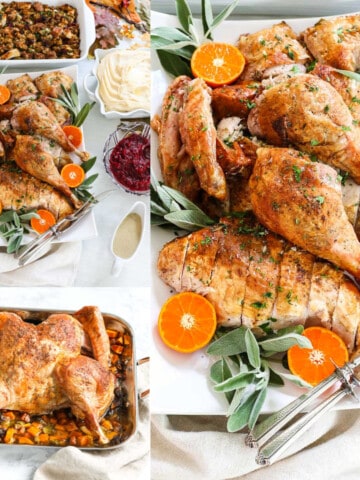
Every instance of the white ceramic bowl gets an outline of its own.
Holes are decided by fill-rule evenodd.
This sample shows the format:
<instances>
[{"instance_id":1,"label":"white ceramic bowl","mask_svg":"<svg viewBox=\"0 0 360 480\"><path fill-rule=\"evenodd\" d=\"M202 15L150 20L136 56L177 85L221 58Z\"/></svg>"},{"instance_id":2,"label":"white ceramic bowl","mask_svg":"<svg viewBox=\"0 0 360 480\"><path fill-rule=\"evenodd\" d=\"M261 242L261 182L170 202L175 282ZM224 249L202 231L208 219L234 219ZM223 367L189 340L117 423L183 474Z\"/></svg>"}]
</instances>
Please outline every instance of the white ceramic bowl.
<instances>
[{"instance_id":1,"label":"white ceramic bowl","mask_svg":"<svg viewBox=\"0 0 360 480\"><path fill-rule=\"evenodd\" d=\"M86 5L85 0L35 0L51 7L55 7L67 4L77 9L78 16L77 20L80 28L80 49L81 53L79 58L69 59L27 59L0 60L0 68L7 66L13 68L25 68L30 71L34 67L43 67L44 69L52 67L61 67L77 63L82 60L86 59L88 54L89 49L95 40L95 22L93 13L90 8ZM11 0L1 0L1 3L11 3Z\"/></svg>"},{"instance_id":2,"label":"white ceramic bowl","mask_svg":"<svg viewBox=\"0 0 360 480\"><path fill-rule=\"evenodd\" d=\"M127 112L111 111L107 111L99 93L99 83L97 75L97 71L99 64L103 57L112 51L119 49L117 47L112 49L96 49L94 53L95 57L95 64L93 69L91 73L85 76L83 85L85 90L89 96L90 100L95 101L99 104L101 114L106 118L111 119L123 119L142 118L146 118L150 116L150 111L144 109L140 109L132 110ZM150 50L149 53L150 56Z\"/></svg>"}]
</instances>

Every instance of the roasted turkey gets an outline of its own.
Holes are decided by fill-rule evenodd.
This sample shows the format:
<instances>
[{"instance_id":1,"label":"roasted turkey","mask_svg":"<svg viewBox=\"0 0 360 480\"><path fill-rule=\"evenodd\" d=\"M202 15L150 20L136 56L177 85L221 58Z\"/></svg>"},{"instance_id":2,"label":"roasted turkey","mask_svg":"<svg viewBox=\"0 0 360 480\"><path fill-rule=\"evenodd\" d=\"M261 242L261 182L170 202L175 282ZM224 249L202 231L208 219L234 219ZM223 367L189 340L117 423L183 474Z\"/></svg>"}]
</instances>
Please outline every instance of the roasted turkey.
<instances>
[{"instance_id":1,"label":"roasted turkey","mask_svg":"<svg viewBox=\"0 0 360 480\"><path fill-rule=\"evenodd\" d=\"M241 80L261 80L266 72L274 67L290 65L292 67L299 64L304 66L310 59L310 55L297 39L297 35L287 23L283 21L270 27L248 35L241 35L238 41L237 45L243 54L246 60L246 65L244 71L241 76Z\"/></svg>"},{"instance_id":2,"label":"roasted turkey","mask_svg":"<svg viewBox=\"0 0 360 480\"><path fill-rule=\"evenodd\" d=\"M279 146L292 146L315 157L319 160L349 173L360 184L360 129L353 122L353 118L341 95L328 83L314 75L302 74L286 80L264 91L256 100L256 105L250 112L247 124L251 134L263 139L270 145Z\"/></svg>"},{"instance_id":3,"label":"roasted turkey","mask_svg":"<svg viewBox=\"0 0 360 480\"><path fill-rule=\"evenodd\" d=\"M320 63L329 65L336 68L353 71L359 70L360 64L360 15L349 15L326 19L322 19L313 26L305 30L301 35L307 47L315 59Z\"/></svg>"},{"instance_id":4,"label":"roasted turkey","mask_svg":"<svg viewBox=\"0 0 360 480\"><path fill-rule=\"evenodd\" d=\"M51 144L47 139L37 135L17 135L15 145L9 156L9 160L13 160L23 171L28 173L34 177L54 187L66 197L67 197L77 209L83 204L74 194L61 175L56 165L56 159L54 155L54 149Z\"/></svg>"},{"instance_id":5,"label":"roasted turkey","mask_svg":"<svg viewBox=\"0 0 360 480\"><path fill-rule=\"evenodd\" d=\"M15 166L9 163L4 163L0 165L0 209L5 210L25 211L33 209L43 208L52 212L56 219L60 219L72 213L74 209L67 199L58 191L46 183L22 171Z\"/></svg>"},{"instance_id":6,"label":"roasted turkey","mask_svg":"<svg viewBox=\"0 0 360 480\"><path fill-rule=\"evenodd\" d=\"M220 200L225 200L227 196L227 192L225 175L217 160L216 151L216 143L217 135L211 108L211 90L202 79L197 78L189 82L185 90L183 106L179 114L179 123L180 133L185 150L190 157L199 178L201 188L210 195Z\"/></svg>"},{"instance_id":7,"label":"roasted turkey","mask_svg":"<svg viewBox=\"0 0 360 480\"><path fill-rule=\"evenodd\" d=\"M105 413L112 401L114 393L114 375L109 371L110 359L110 347L102 315L97 307L85 307L72 315L60 313L51 315L44 321L37 325L24 322L16 313L0 312L0 409L18 410L32 414L45 414L61 408L70 407L74 416L85 419L90 429L96 433L102 443L107 443L108 439L102 431L99 420ZM82 354L82 348L86 343L86 335L90 340L93 358Z\"/></svg>"},{"instance_id":8,"label":"roasted turkey","mask_svg":"<svg viewBox=\"0 0 360 480\"><path fill-rule=\"evenodd\" d=\"M293 149L277 148L258 148L257 157L249 182L250 196L253 211L261 223L272 231L281 235L285 238L315 255L328 260L351 273L356 277L360 278L360 244L343 206L341 186L337 171L331 167L322 163L312 162L309 157Z\"/></svg>"},{"instance_id":9,"label":"roasted turkey","mask_svg":"<svg viewBox=\"0 0 360 480\"><path fill-rule=\"evenodd\" d=\"M255 333L262 334L261 326L270 324L273 330L296 324L307 325L320 325L333 330L343 338L349 350L354 351L360 344L360 293L354 284L342 271L325 261L319 260L314 256L264 229L260 224L251 222L244 215L243 219L221 219L219 224L173 240L164 245L159 254L157 266L160 278L175 291L193 291L203 295L213 304L216 310L218 323L223 326L231 327L243 325L253 329Z\"/></svg>"}]
</instances>

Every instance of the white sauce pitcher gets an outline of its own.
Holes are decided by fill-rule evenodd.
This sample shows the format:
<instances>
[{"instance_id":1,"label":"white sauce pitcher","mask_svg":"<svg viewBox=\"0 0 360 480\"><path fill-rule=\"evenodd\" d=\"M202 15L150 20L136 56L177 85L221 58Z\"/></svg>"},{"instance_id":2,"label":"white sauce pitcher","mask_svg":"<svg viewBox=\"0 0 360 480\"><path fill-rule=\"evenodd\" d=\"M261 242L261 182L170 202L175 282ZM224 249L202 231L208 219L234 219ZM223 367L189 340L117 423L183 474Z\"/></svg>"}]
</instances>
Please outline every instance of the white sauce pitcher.
<instances>
[{"instance_id":1,"label":"white sauce pitcher","mask_svg":"<svg viewBox=\"0 0 360 480\"><path fill-rule=\"evenodd\" d=\"M112 267L111 273L114 277L119 275L125 263L129 262L134 258L140 247L144 234L146 207L144 203L140 201L138 201L125 213L114 232L111 243L111 251L114 257L114 261Z\"/></svg>"}]
</instances>

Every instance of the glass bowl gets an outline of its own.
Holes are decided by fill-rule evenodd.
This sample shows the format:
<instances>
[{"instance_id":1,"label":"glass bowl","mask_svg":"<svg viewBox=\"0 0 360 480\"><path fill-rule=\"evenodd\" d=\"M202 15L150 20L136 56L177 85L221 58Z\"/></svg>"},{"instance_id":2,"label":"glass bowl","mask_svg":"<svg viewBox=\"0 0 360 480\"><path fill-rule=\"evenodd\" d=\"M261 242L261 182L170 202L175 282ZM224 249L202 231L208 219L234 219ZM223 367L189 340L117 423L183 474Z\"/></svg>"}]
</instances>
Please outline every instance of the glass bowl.
<instances>
[{"instance_id":1,"label":"glass bowl","mask_svg":"<svg viewBox=\"0 0 360 480\"><path fill-rule=\"evenodd\" d=\"M150 190L150 124L144 121L132 121L122 121L118 126L116 130L109 135L105 143L103 151L103 160L106 172L110 177L115 185L126 192L138 195L148 195Z\"/></svg>"}]
</instances>

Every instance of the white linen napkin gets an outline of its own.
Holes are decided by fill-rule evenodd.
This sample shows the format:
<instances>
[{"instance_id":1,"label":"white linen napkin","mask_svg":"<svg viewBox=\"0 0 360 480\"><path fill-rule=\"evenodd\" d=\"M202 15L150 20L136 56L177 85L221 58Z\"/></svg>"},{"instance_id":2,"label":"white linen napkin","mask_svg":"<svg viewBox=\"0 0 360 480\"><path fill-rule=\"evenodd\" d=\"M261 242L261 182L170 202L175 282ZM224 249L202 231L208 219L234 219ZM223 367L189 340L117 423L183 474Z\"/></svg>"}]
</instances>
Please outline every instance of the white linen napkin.
<instances>
[{"instance_id":1,"label":"white linen napkin","mask_svg":"<svg viewBox=\"0 0 360 480\"><path fill-rule=\"evenodd\" d=\"M72 286L74 283L80 260L81 252L81 242L67 242L63 243L52 244L44 256L32 263L30 263L23 267L19 268L17 260L11 255L4 253L0 253L0 286Z\"/></svg>"},{"instance_id":2,"label":"white linen napkin","mask_svg":"<svg viewBox=\"0 0 360 480\"><path fill-rule=\"evenodd\" d=\"M177 478L184 480L264 480L277 480L281 479L300 480L358 480L360 469L359 443L360 429L360 410L330 411L300 437L286 454L286 458L266 467L260 467L255 463L256 450L245 446L245 433L226 433L226 417L216 416L175 416L153 415L152 420L151 454L152 480L165 480Z\"/></svg>"},{"instance_id":3,"label":"white linen napkin","mask_svg":"<svg viewBox=\"0 0 360 480\"><path fill-rule=\"evenodd\" d=\"M134 436L121 447L103 452L96 451L92 452L80 450L74 447L66 447L59 450L36 470L33 480L149 480L150 464L150 431L149 408L149 398L139 400L139 410L138 427ZM137 371L139 391L147 390L149 384L149 364L143 364Z\"/></svg>"}]
</instances>

